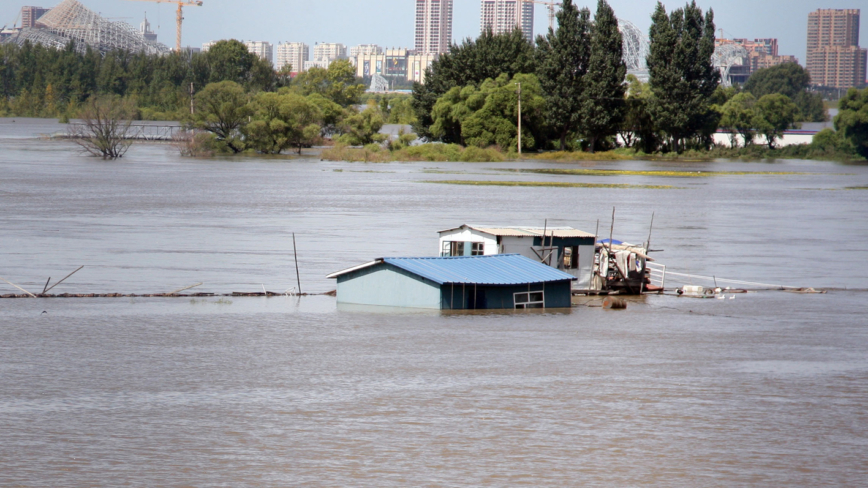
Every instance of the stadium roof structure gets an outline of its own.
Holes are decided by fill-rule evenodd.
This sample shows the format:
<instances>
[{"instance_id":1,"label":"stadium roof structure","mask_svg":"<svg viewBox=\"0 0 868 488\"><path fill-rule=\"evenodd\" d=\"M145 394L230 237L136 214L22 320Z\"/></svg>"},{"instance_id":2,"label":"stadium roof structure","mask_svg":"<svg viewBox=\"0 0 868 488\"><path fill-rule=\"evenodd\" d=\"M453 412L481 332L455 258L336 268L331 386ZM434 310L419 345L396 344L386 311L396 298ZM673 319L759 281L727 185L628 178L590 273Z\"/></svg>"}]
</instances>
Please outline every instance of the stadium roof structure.
<instances>
[{"instance_id":1,"label":"stadium roof structure","mask_svg":"<svg viewBox=\"0 0 868 488\"><path fill-rule=\"evenodd\" d=\"M26 41L63 49L72 41L77 51L84 52L88 46L104 54L113 50L122 50L152 54L167 54L171 50L162 43L147 40L135 27L125 22L115 22L105 19L75 0L64 0L39 18L35 27L21 29L17 34L10 37L6 42L14 42L22 46Z\"/></svg>"}]
</instances>

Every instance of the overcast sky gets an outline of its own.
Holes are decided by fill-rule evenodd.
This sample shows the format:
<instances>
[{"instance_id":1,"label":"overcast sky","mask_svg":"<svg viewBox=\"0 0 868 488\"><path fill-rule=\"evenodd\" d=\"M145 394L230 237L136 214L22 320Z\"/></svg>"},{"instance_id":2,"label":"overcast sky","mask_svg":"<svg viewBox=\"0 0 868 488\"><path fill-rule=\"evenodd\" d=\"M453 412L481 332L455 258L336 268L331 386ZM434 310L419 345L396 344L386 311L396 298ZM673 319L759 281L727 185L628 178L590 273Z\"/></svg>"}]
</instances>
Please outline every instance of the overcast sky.
<instances>
[{"instance_id":1,"label":"overcast sky","mask_svg":"<svg viewBox=\"0 0 868 488\"><path fill-rule=\"evenodd\" d=\"M386 47L413 47L414 17L414 0L204 0L204 7L185 7L184 45L201 46L202 42L227 38L246 40L262 40L271 42L300 41L312 45L317 42L339 42L349 46L371 43ZM804 64L805 59L807 14L818 8L857 8L868 5L864 0L699 0L698 4L705 10L713 8L718 29L723 28L725 37L763 38L778 37L780 54L793 54ZM171 47L175 44L175 5L129 0L78 0L87 7L108 17L138 25L146 12L160 41ZM474 37L479 33L480 0L454 0L453 35L456 42L468 36ZM647 33L656 0L609 0L618 17L631 21ZM0 23L12 25L22 4L47 6L55 6L60 0L0 0ZM536 5L535 34L544 32L549 26L545 5ZM669 10L685 4L684 0L663 2ZM868 42L863 19L860 38L863 48ZM593 12L597 2L579 1L578 6L588 6Z\"/></svg>"}]
</instances>

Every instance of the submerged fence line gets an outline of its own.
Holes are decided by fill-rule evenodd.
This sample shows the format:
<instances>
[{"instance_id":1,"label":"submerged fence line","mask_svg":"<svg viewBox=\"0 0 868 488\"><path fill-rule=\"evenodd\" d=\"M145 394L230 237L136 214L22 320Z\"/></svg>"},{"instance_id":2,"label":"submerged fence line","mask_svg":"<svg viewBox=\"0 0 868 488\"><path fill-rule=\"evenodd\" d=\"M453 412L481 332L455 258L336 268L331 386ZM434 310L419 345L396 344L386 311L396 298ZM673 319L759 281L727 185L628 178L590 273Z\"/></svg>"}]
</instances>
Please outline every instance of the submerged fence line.
<instances>
[{"instance_id":1,"label":"submerged fence line","mask_svg":"<svg viewBox=\"0 0 868 488\"><path fill-rule=\"evenodd\" d=\"M763 287L773 289L799 289L800 287L782 285L778 284L772 284L730 279L720 278L713 276L707 276L679 273L667 270L666 273L667 278L671 276L676 276L701 279L712 281L742 285L755 286Z\"/></svg>"}]
</instances>

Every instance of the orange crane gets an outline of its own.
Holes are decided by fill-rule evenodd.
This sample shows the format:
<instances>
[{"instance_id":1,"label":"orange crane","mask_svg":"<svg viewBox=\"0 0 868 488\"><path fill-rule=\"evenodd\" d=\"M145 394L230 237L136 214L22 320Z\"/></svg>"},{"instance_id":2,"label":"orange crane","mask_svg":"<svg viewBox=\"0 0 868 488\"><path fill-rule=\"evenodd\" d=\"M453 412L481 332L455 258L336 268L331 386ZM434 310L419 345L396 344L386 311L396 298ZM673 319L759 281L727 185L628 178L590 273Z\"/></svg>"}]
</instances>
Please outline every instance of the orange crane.
<instances>
[{"instance_id":1,"label":"orange crane","mask_svg":"<svg viewBox=\"0 0 868 488\"><path fill-rule=\"evenodd\" d=\"M554 29L555 13L556 15L555 8L556 6L560 6L563 4L559 2L550 1L532 0L527 0L535 4L539 4L546 5L547 9L548 9L550 28Z\"/></svg>"},{"instance_id":2,"label":"orange crane","mask_svg":"<svg viewBox=\"0 0 868 488\"><path fill-rule=\"evenodd\" d=\"M203 0L132 0L135 1L147 1L157 3L170 3L177 4L177 9L176 13L177 21L176 44L176 50L179 54L181 50L182 27L183 15L182 10L183 6L203 6Z\"/></svg>"}]
</instances>

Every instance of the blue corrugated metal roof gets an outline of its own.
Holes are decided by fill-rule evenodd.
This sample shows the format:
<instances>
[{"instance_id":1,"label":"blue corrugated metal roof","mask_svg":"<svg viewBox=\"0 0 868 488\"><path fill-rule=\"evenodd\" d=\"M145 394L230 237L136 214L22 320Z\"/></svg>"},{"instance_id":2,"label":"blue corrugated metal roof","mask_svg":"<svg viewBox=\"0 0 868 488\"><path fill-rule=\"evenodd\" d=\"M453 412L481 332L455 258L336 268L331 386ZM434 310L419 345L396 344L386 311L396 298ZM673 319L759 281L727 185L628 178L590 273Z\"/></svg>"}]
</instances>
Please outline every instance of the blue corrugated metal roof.
<instances>
[{"instance_id":1,"label":"blue corrugated metal roof","mask_svg":"<svg viewBox=\"0 0 868 488\"><path fill-rule=\"evenodd\" d=\"M383 261L440 284L516 285L569 280L577 280L574 276L518 254L501 254L485 256L404 258L383 258Z\"/></svg>"}]
</instances>

